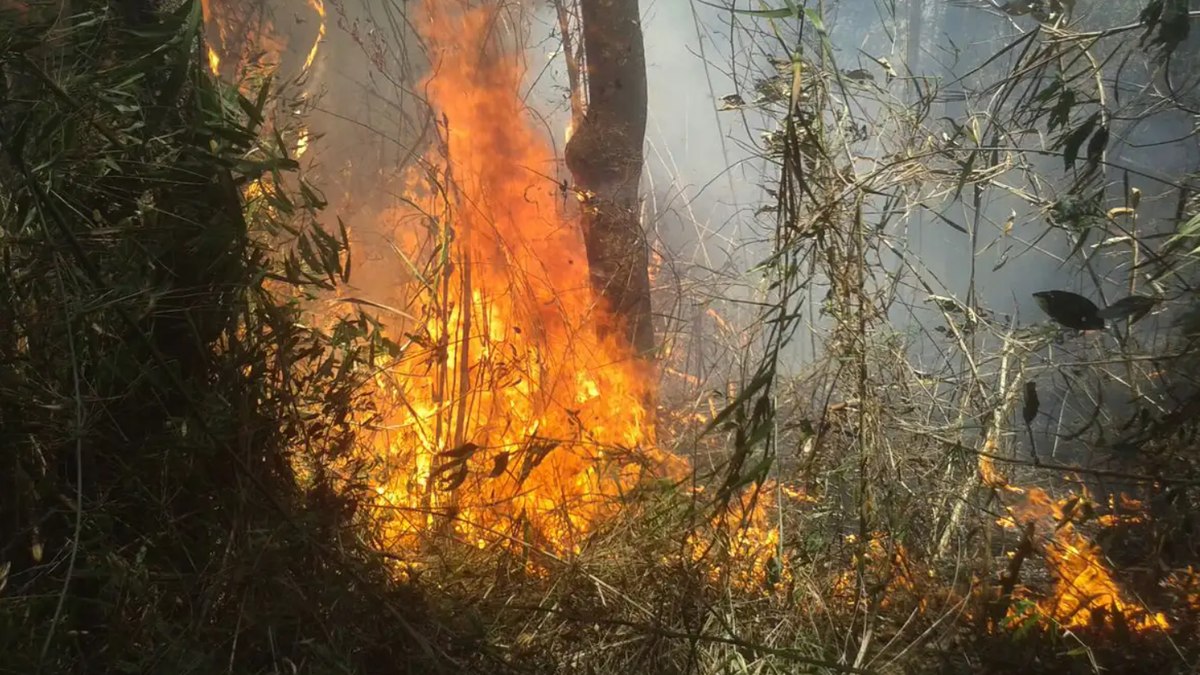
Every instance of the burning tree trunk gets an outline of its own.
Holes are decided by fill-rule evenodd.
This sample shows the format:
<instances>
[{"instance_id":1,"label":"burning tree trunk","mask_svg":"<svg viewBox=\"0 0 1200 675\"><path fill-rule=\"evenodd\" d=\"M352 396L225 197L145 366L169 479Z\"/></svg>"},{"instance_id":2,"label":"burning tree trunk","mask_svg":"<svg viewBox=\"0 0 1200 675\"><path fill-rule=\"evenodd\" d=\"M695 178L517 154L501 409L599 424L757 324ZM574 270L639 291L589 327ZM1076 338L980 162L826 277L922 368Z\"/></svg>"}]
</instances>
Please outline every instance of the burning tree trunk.
<instances>
[{"instance_id":1,"label":"burning tree trunk","mask_svg":"<svg viewBox=\"0 0 1200 675\"><path fill-rule=\"evenodd\" d=\"M644 51L637 0L579 0L588 102L583 118L575 121L575 131L566 146L565 157L579 193L583 195L584 231L592 284L607 301L615 317L622 323L629 342L640 356L648 357L655 346L651 320L647 243L638 215L639 190L647 109L647 92Z\"/></svg>"}]
</instances>

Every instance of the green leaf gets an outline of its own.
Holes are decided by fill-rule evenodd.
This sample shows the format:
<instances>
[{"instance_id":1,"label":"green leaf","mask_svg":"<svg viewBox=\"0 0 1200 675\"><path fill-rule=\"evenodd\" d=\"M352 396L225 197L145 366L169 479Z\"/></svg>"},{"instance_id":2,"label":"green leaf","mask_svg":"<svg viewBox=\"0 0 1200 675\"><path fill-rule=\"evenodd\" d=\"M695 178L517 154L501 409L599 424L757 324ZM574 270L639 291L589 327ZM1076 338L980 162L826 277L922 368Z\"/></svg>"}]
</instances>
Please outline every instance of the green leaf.
<instances>
[{"instance_id":1,"label":"green leaf","mask_svg":"<svg viewBox=\"0 0 1200 675\"><path fill-rule=\"evenodd\" d=\"M780 9L768 9L760 10L738 9L731 9L732 13L755 16L762 18L790 18L796 16L792 9L785 8Z\"/></svg>"},{"instance_id":2,"label":"green leaf","mask_svg":"<svg viewBox=\"0 0 1200 675\"><path fill-rule=\"evenodd\" d=\"M804 13L808 20L821 35L826 35L827 33L826 28L821 17L814 10L805 8Z\"/></svg>"},{"instance_id":3,"label":"green leaf","mask_svg":"<svg viewBox=\"0 0 1200 675\"><path fill-rule=\"evenodd\" d=\"M168 112L174 110L189 73L199 67L192 59L194 47L198 39L202 19L200 3L193 0L185 3L180 7L175 17L181 20L176 46L176 52L168 62L168 66L174 68L158 99L159 109L154 116L149 128L156 129L167 119Z\"/></svg>"},{"instance_id":4,"label":"green leaf","mask_svg":"<svg viewBox=\"0 0 1200 675\"><path fill-rule=\"evenodd\" d=\"M702 0L699 0L700 3L714 8L732 12L732 13L770 19L800 17L797 9L791 1L788 1L789 7L780 9L762 9L758 10L748 9L741 9L725 7Z\"/></svg>"},{"instance_id":5,"label":"green leaf","mask_svg":"<svg viewBox=\"0 0 1200 675\"><path fill-rule=\"evenodd\" d=\"M760 372L756 376L738 396L738 397L709 422L704 431L705 434L716 428L747 402L760 390L769 385L775 375L774 367L769 367Z\"/></svg>"}]
</instances>

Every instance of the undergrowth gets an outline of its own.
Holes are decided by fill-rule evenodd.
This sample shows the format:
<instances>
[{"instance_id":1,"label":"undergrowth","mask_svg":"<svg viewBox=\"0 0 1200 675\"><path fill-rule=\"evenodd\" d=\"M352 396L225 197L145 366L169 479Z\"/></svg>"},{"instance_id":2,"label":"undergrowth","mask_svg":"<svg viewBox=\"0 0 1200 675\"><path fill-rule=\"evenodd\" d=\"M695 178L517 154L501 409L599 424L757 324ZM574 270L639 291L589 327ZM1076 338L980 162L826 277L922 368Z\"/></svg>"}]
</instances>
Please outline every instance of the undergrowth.
<instances>
[{"instance_id":1,"label":"undergrowth","mask_svg":"<svg viewBox=\"0 0 1200 675\"><path fill-rule=\"evenodd\" d=\"M360 389L375 352L389 348L366 315L345 316L329 332L307 326L302 303L346 279L350 269L343 233L323 231L315 219L324 201L304 180L272 115L276 92L268 79L244 95L215 81L201 68L200 3L189 1L159 18L116 15L110 2L72 3L69 17L38 4L0 23L0 148L0 482L0 671L13 673L434 672L449 668L456 648L417 591L395 584L379 555L362 544L351 524L356 493L322 475L320 467L344 457L370 407Z\"/></svg>"},{"instance_id":2,"label":"undergrowth","mask_svg":"<svg viewBox=\"0 0 1200 675\"><path fill-rule=\"evenodd\" d=\"M758 84L779 125L765 137L763 155L780 171L768 209L777 252L756 271L766 280L758 347L743 386L709 400L667 401L659 435L693 458L693 482L644 485L572 555L556 555L523 541L487 548L445 537L403 557L372 548L361 510L369 501L353 449L361 429L373 423L369 381L381 355L397 351L367 313L344 313L329 326L314 327L309 308L348 281L352 267L345 228L320 225L325 200L296 162L294 134L275 113L280 93L268 77L229 86L215 82L203 68L199 2L187 1L162 18L129 17L96 0L75 4L68 18L37 5L0 30L0 265L0 672L334 673L455 672L613 673L976 672L1180 672L1197 659L1195 581L1167 579L1196 558L1196 392L1189 379L1161 397L1137 363L1193 371L1195 326L1138 351L1119 341L1117 357L1055 329L1017 327L967 292L957 300L890 235L889 225L929 208L915 196L930 185L971 203L975 246L984 189L1005 189L1029 147L1003 147L1005 114L1036 126L1052 115L1060 152L1100 112L1032 105L995 109L936 131L928 116L938 92L922 92L905 107L883 95L886 167L863 171L861 128L841 104L864 77L838 69L818 11L762 10L753 17L792 22L762 43L801 45ZM1055 582L1033 562L1054 531L999 531L1018 486L1083 491L1105 479L1147 503L1145 521L1102 526L1091 501L1055 525L1081 528L1132 572L1120 577L1170 614L1174 631L1142 637L1116 619L1080 630L1057 624L1036 602ZM1026 460L1018 408L1026 380L1118 383L1147 413L1096 406L1081 431L1056 434L1111 450L1111 466ZM1076 256L1091 228L1112 235L1128 213L1074 211L1102 163L1094 151L1088 174L1030 208L1060 217ZM1173 305L1194 311L1195 207L1180 197L1184 235L1158 251ZM1029 101L1024 68L1048 69L1086 39L1049 27L1050 39L1026 50L998 88ZM823 361L796 376L780 368L785 345L801 330L821 333ZM889 325L901 289L930 301L932 319L905 333ZM1038 75L1057 82L1042 104L1070 85L1084 91L1098 71L1070 66ZM910 350L931 338L943 360L937 369L917 371ZM1102 207L1128 203L1124 187L1096 198ZM1005 466L1005 480L983 477L987 459Z\"/></svg>"}]
</instances>

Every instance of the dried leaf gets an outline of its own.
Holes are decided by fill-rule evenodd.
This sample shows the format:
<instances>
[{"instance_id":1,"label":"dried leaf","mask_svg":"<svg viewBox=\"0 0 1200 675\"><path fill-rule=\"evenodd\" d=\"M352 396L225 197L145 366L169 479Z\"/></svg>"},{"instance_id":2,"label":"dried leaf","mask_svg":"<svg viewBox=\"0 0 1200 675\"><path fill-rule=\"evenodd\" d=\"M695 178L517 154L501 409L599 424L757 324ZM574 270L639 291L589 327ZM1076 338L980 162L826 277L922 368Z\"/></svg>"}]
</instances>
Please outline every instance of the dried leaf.
<instances>
[{"instance_id":1,"label":"dried leaf","mask_svg":"<svg viewBox=\"0 0 1200 675\"><path fill-rule=\"evenodd\" d=\"M1033 295L1040 308L1056 322L1066 327L1078 330L1096 330L1105 328L1104 320L1099 315L1099 308L1089 299L1074 293L1058 290L1036 292Z\"/></svg>"},{"instance_id":2,"label":"dried leaf","mask_svg":"<svg viewBox=\"0 0 1200 675\"><path fill-rule=\"evenodd\" d=\"M507 467L510 457L509 453L500 453L494 458L492 468L489 474L489 478L496 478L503 474Z\"/></svg>"},{"instance_id":3,"label":"dried leaf","mask_svg":"<svg viewBox=\"0 0 1200 675\"><path fill-rule=\"evenodd\" d=\"M1086 151L1087 162L1094 168L1098 165L1102 158L1108 143L1109 137L1109 131L1106 125L1100 125L1092 136L1088 144Z\"/></svg>"},{"instance_id":4,"label":"dried leaf","mask_svg":"<svg viewBox=\"0 0 1200 675\"><path fill-rule=\"evenodd\" d=\"M1022 411L1024 423L1028 425L1034 421L1038 413L1040 404L1035 381L1030 381L1025 383L1025 389L1023 407Z\"/></svg>"},{"instance_id":5,"label":"dried leaf","mask_svg":"<svg viewBox=\"0 0 1200 675\"><path fill-rule=\"evenodd\" d=\"M1160 301L1156 298L1135 294L1121 299L1096 313L1100 318L1105 319L1116 320L1128 318L1131 324L1142 318L1154 308Z\"/></svg>"},{"instance_id":6,"label":"dried leaf","mask_svg":"<svg viewBox=\"0 0 1200 675\"><path fill-rule=\"evenodd\" d=\"M1073 165L1084 142L1092 133L1098 121L1098 115L1094 114L1064 137L1062 143L1064 150L1064 161L1065 169L1070 169Z\"/></svg>"}]
</instances>

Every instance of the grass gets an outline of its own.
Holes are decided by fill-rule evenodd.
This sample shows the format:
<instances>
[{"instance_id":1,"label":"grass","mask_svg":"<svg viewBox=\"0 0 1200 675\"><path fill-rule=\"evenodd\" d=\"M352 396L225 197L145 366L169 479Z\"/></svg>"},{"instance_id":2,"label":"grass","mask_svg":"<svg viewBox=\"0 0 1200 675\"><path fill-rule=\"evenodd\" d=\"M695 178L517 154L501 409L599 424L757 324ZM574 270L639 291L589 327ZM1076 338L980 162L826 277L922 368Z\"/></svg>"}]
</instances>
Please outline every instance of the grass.
<instances>
[{"instance_id":1,"label":"grass","mask_svg":"<svg viewBox=\"0 0 1200 675\"><path fill-rule=\"evenodd\" d=\"M1007 116L1042 125L1055 108L1031 105L1023 87L1056 60L1017 61L998 87L1020 100L946 141L921 114L938 94L903 108L888 98L878 121L898 161L885 170L859 171L853 133L832 112L849 88L818 35L806 31L803 101L766 101L779 126L765 152L781 173L771 210L777 252L764 266L772 305L755 327L761 358L744 358L745 341L728 347L748 375L718 407L693 391L665 401L658 434L694 459L696 485L656 483L641 488L572 555L557 555L532 545L483 547L445 536L400 557L371 545L368 493L354 447L374 413L369 383L378 356L398 349L356 305L326 329L310 327L308 307L346 282L351 265L345 229L320 226L325 199L296 163L279 88L262 78L240 93L205 74L198 3L186 1L161 21L139 24L111 14L106 3L84 2L66 21L41 6L0 32L5 89L0 111L0 541L0 672L458 673L1129 672L1183 672L1198 659L1197 547L1194 388L1195 341L1186 324L1114 335L1109 343L1005 321L971 291L955 294L887 228L927 207L908 198L942 190L972 202L976 245L987 222L975 189L1012 189L1013 170L1047 149L1016 144L993 151ZM1121 620L1069 630L1037 602L1055 586L1042 551L1068 525L1101 546L1124 589L1170 618L1172 629L1139 634ZM1096 189L1094 174L1035 207L1060 214L1068 235L1133 227L1134 245L1081 263L1090 278L1154 264L1172 311L1194 309L1195 246L1157 246L1130 222L1062 205ZM1030 379L1059 393L1061 427L1039 437L1049 443L1107 447L1106 463L1026 459L1021 395ZM1032 530L998 528L1035 487L1079 496L1062 522L1036 521ZM824 358L795 375L784 375L780 355L798 330L816 334ZM1059 30L1041 46L1063 57L1098 46ZM1080 89L1100 80L1082 56L1058 78ZM1105 490L1143 500L1124 521L1104 502ZM937 349L941 366L919 369L913 346ZM979 480L984 458L1004 470L1004 482ZM1065 135L1094 114L1091 108L1067 112ZM900 331L887 319L899 310L923 318ZM1122 194L1101 193L1101 207L1129 200Z\"/></svg>"}]
</instances>

